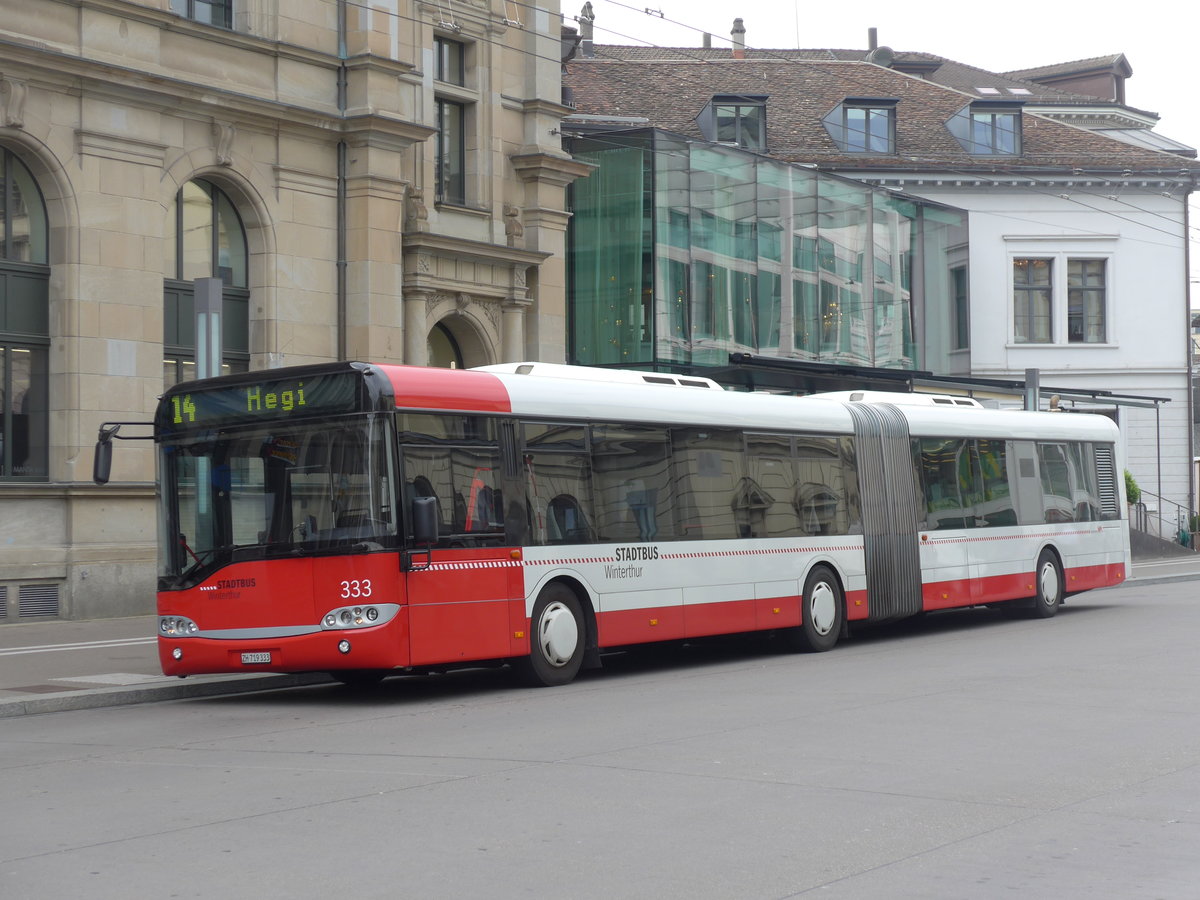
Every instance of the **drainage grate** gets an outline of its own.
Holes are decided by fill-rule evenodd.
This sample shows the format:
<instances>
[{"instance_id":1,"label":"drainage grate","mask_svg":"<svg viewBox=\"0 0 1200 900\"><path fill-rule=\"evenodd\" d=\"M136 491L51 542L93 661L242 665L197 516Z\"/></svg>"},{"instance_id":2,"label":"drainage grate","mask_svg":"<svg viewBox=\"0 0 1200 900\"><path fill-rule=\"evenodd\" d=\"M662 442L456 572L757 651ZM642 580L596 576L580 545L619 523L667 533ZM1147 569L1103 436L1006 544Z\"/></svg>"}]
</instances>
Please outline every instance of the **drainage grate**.
<instances>
[{"instance_id":1,"label":"drainage grate","mask_svg":"<svg viewBox=\"0 0 1200 900\"><path fill-rule=\"evenodd\" d=\"M59 612L59 584L31 584L21 585L18 590L19 617L23 618L32 617L57 616Z\"/></svg>"},{"instance_id":2,"label":"drainage grate","mask_svg":"<svg viewBox=\"0 0 1200 900\"><path fill-rule=\"evenodd\" d=\"M7 618L7 585L0 585L0 620Z\"/></svg>"}]
</instances>

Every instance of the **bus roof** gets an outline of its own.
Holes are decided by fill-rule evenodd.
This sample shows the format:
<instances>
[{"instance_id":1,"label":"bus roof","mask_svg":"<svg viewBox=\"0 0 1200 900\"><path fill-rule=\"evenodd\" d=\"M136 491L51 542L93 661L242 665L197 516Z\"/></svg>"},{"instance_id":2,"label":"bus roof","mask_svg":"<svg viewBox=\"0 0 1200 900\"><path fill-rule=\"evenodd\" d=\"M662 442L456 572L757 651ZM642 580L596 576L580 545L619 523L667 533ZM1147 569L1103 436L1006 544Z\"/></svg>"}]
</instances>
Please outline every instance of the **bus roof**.
<instances>
[{"instance_id":1,"label":"bus roof","mask_svg":"<svg viewBox=\"0 0 1200 900\"><path fill-rule=\"evenodd\" d=\"M514 363L468 370L345 362L246 373L174 386L164 394L158 410L156 435L198 428L271 419L293 419L390 408L520 416L535 419L710 426L769 432L790 431L849 434L854 430L851 406L884 403L902 413L913 436L1116 441L1117 426L1103 415L993 410L940 403L927 395L861 392L803 397L725 390L709 379L536 363Z\"/></svg>"},{"instance_id":2,"label":"bus roof","mask_svg":"<svg viewBox=\"0 0 1200 900\"><path fill-rule=\"evenodd\" d=\"M540 376L563 379L609 383L689 387L721 391L723 387L717 382L706 377L617 369L534 362L500 364L475 368L471 371Z\"/></svg>"}]
</instances>

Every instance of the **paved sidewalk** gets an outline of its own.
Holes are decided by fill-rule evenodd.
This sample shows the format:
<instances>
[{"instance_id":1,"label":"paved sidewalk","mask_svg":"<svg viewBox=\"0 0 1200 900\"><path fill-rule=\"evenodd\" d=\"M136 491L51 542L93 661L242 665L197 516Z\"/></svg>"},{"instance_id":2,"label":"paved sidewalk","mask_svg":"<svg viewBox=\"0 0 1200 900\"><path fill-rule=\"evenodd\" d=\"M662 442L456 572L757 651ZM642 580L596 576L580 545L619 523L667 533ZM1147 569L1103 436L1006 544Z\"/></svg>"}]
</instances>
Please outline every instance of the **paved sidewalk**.
<instances>
[{"instance_id":1,"label":"paved sidewalk","mask_svg":"<svg viewBox=\"0 0 1200 900\"><path fill-rule=\"evenodd\" d=\"M184 679L162 676L155 645L156 616L138 617L71 622L56 621L0 625L0 718L48 712L122 705L126 704L277 689L292 686L331 682L326 674L286 675L255 674L194 676ZM1200 579L1200 553L1195 556L1136 561L1129 585L1143 587L1158 583Z\"/></svg>"},{"instance_id":2,"label":"paved sidewalk","mask_svg":"<svg viewBox=\"0 0 1200 900\"><path fill-rule=\"evenodd\" d=\"M46 712L103 707L153 701L248 692L331 681L325 674L290 675L250 674L192 676L184 679L162 675L157 655L155 615L71 622L53 621L0 625L0 718Z\"/></svg>"}]
</instances>

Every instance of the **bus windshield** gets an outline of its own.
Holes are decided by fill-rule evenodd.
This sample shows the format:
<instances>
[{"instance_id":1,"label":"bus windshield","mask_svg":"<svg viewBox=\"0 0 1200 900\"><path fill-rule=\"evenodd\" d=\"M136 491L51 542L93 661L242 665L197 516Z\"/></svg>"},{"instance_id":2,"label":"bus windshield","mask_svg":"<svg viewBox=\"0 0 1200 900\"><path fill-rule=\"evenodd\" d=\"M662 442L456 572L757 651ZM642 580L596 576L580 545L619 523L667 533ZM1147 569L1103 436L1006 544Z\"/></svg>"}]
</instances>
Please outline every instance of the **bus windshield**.
<instances>
[{"instance_id":1,"label":"bus windshield","mask_svg":"<svg viewBox=\"0 0 1200 900\"><path fill-rule=\"evenodd\" d=\"M160 588L171 589L197 583L222 566L234 562L290 555L360 552L395 548L398 533L393 492L394 455L389 449L387 416L368 415L336 420L263 424L253 427L185 434L161 443L161 529Z\"/></svg>"}]
</instances>

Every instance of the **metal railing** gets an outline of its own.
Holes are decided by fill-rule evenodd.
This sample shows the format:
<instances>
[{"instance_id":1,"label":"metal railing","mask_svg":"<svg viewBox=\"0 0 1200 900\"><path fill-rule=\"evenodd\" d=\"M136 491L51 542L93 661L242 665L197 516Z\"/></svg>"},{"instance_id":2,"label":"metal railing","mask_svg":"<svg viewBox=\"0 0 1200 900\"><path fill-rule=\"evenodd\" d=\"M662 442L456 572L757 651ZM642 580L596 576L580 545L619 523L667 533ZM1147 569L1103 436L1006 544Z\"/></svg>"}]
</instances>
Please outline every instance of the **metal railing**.
<instances>
[{"instance_id":1,"label":"metal railing","mask_svg":"<svg viewBox=\"0 0 1200 900\"><path fill-rule=\"evenodd\" d=\"M1171 541L1194 550L1198 545L1197 533L1192 530L1194 516L1191 510L1174 501L1159 496L1143 489L1141 493L1142 499L1131 505L1130 527L1142 532L1162 539ZM1152 508L1146 504L1146 497L1156 501L1156 506Z\"/></svg>"}]
</instances>

